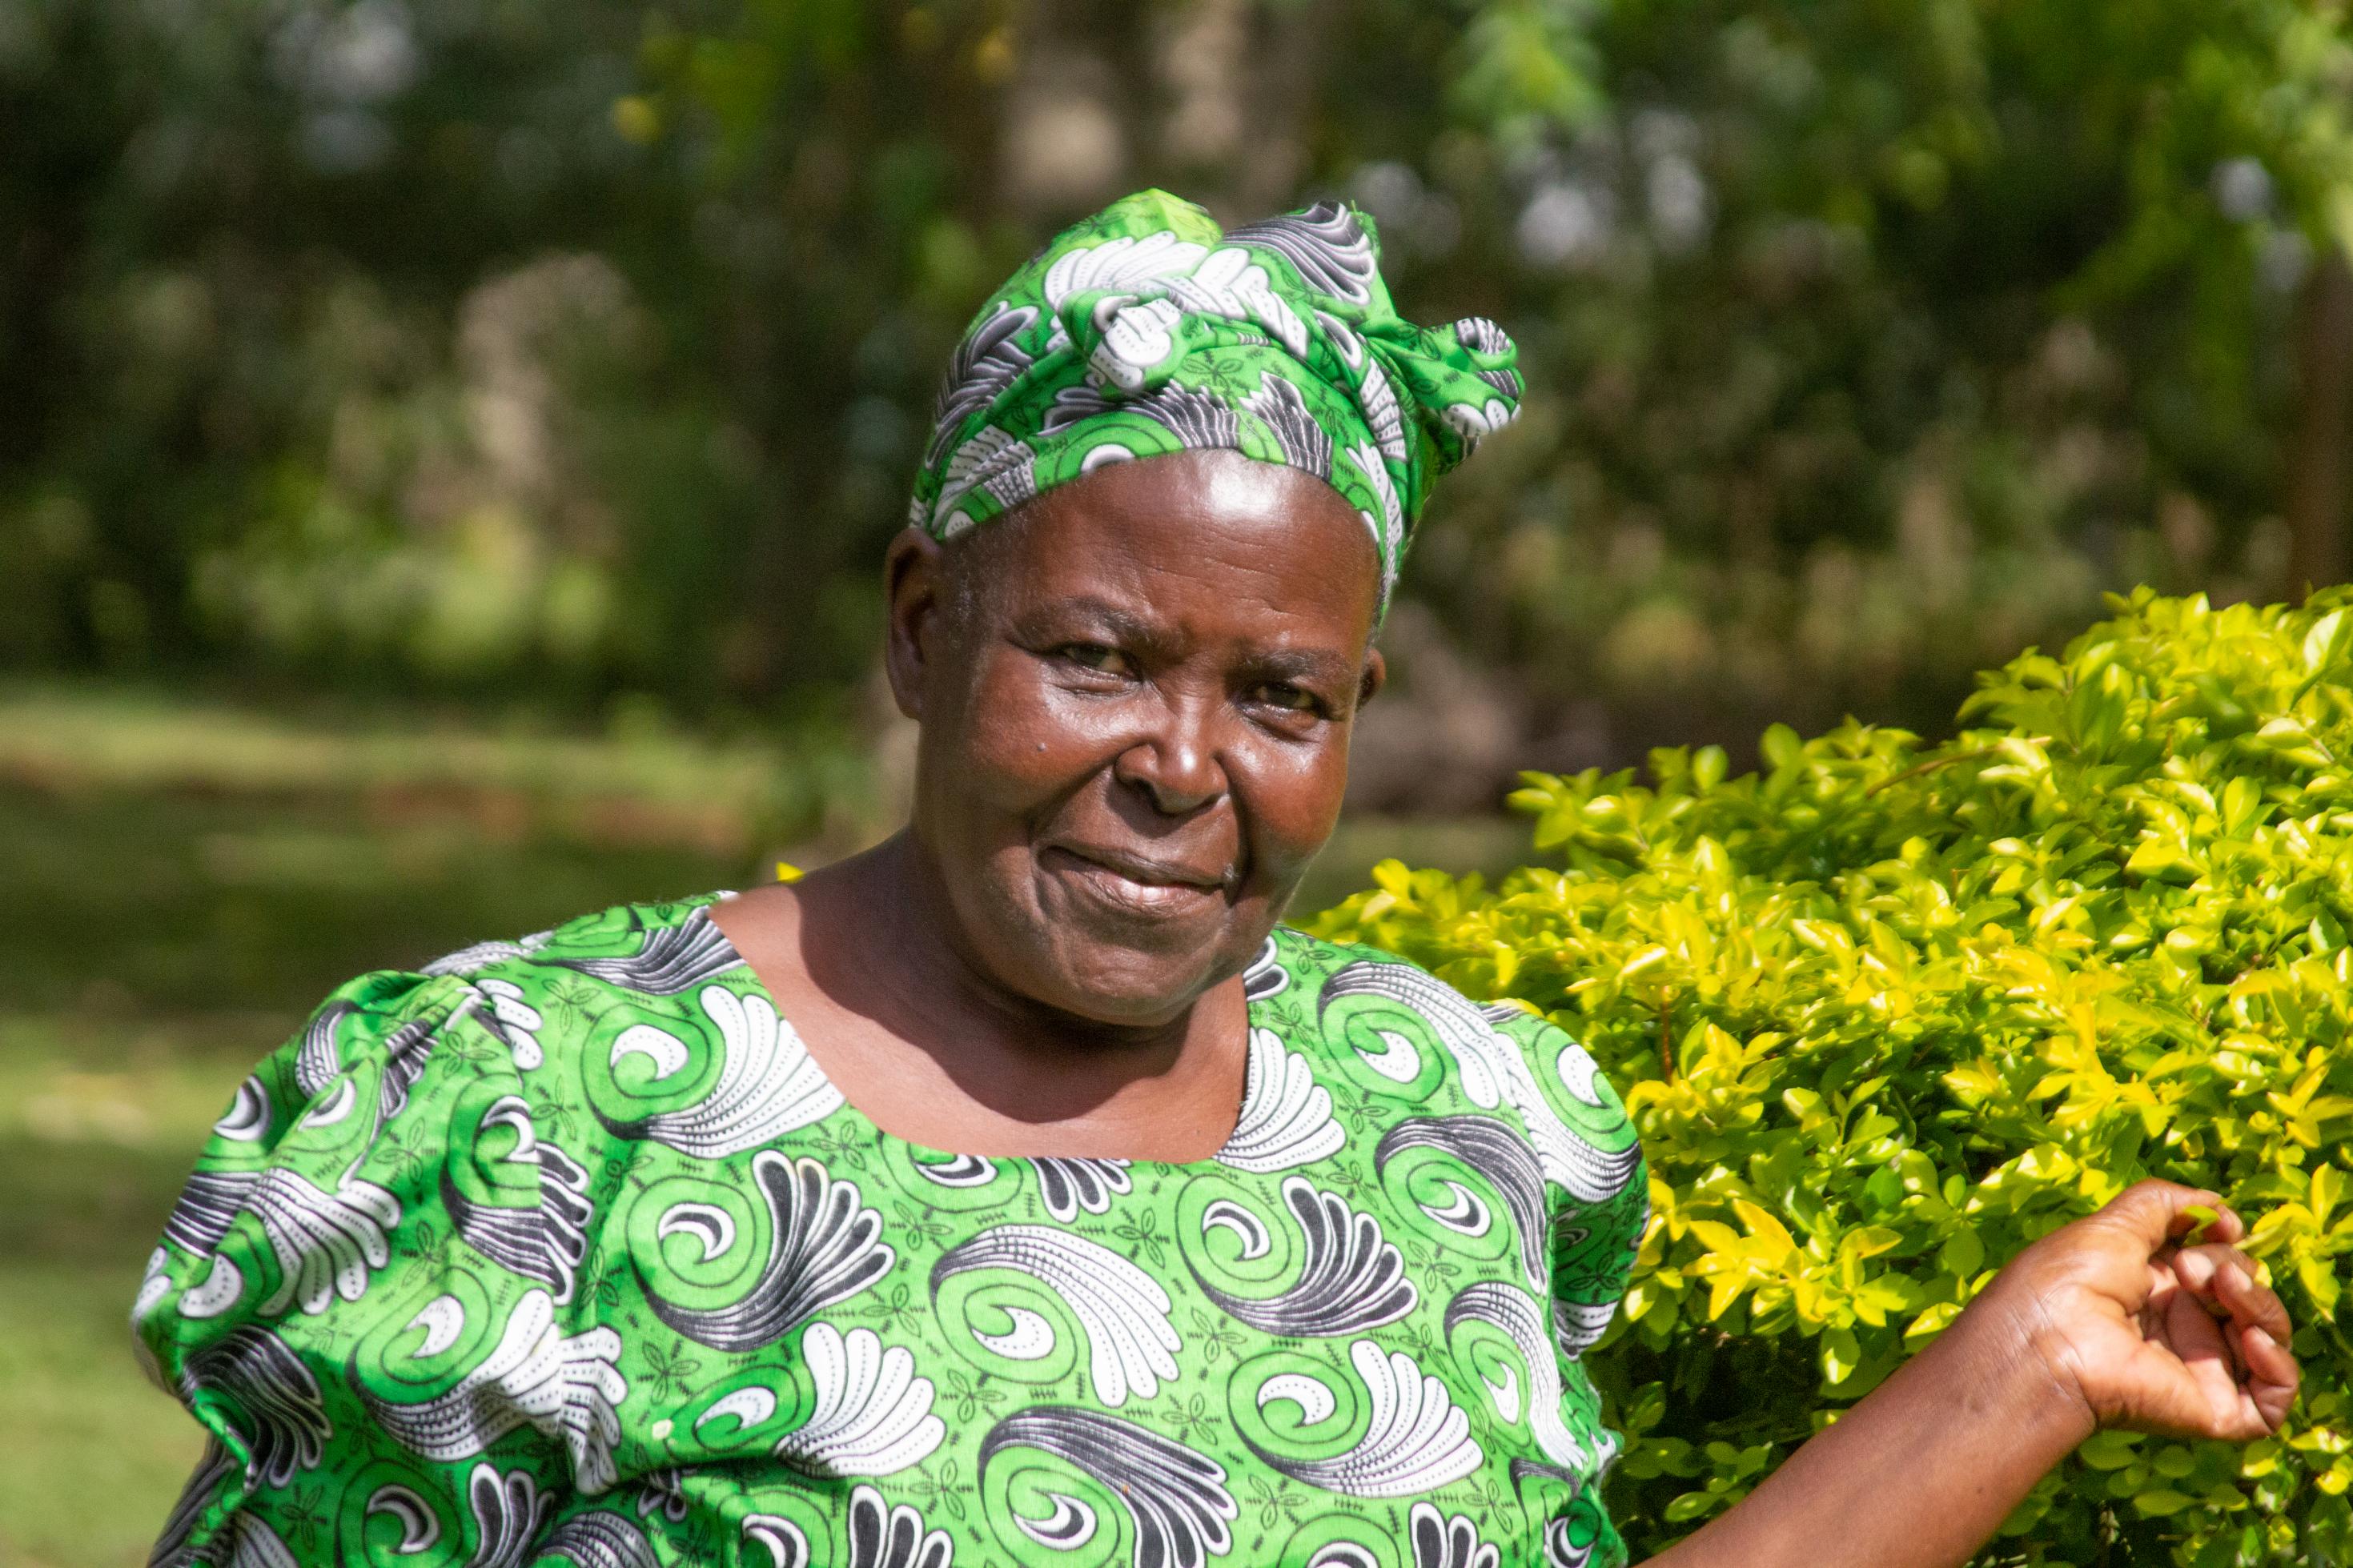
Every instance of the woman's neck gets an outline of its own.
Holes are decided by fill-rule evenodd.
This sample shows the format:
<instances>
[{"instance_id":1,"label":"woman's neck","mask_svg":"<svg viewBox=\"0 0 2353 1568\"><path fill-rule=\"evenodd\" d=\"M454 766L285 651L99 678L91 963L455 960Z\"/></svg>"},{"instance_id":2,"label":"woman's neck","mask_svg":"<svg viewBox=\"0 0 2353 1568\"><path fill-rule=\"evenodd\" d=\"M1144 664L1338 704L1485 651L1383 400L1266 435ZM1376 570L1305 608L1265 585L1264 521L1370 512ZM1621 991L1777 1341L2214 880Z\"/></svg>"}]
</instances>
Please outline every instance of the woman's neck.
<instances>
[{"instance_id":1,"label":"woman's neck","mask_svg":"<svg viewBox=\"0 0 2353 1568\"><path fill-rule=\"evenodd\" d=\"M723 903L713 915L793 1022L817 1061L858 1111L909 1142L947 1151L991 1154L1087 1154L1179 1161L1208 1157L1224 1143L1240 1111L1248 1048L1247 1012L1239 976L1212 987L1167 1019L1145 1026L1112 1025L1044 1007L990 979L956 940L944 892L925 875L920 847L904 836L803 879Z\"/></svg>"}]
</instances>

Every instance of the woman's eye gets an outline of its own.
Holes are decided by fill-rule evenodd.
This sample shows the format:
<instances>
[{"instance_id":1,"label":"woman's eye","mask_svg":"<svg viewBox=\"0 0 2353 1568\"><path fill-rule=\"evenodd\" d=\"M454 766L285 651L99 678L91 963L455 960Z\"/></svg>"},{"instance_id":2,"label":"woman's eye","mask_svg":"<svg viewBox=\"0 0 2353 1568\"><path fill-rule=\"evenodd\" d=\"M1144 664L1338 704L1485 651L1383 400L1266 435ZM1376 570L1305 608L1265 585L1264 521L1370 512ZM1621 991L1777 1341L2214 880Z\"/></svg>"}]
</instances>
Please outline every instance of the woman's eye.
<instances>
[{"instance_id":1,"label":"woman's eye","mask_svg":"<svg viewBox=\"0 0 2353 1568\"><path fill-rule=\"evenodd\" d=\"M1130 673L1131 667L1125 656L1116 649L1104 645L1088 644L1067 645L1057 650L1061 657L1091 671L1101 673L1124 676Z\"/></svg>"},{"instance_id":2,"label":"woman's eye","mask_svg":"<svg viewBox=\"0 0 2353 1568\"><path fill-rule=\"evenodd\" d=\"M1256 695L1259 700L1271 706L1300 712L1314 712L1320 710L1320 703L1314 694L1298 686L1286 682L1276 682L1259 687Z\"/></svg>"}]
</instances>

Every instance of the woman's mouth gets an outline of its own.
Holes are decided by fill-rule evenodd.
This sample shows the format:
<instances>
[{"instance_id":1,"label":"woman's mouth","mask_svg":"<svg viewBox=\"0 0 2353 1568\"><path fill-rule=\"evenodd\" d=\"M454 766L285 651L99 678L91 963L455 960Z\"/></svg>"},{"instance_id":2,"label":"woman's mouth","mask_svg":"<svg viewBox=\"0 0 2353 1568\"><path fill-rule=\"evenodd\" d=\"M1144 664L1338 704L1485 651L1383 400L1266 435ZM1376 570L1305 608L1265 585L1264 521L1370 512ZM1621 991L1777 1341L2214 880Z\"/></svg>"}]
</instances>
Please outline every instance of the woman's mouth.
<instances>
[{"instance_id":1,"label":"woman's mouth","mask_svg":"<svg viewBox=\"0 0 2353 1568\"><path fill-rule=\"evenodd\" d=\"M1232 875L1227 870L1211 870L1149 858L1106 847L1058 845L1047 847L1039 855L1041 868L1101 901L1128 912L1162 917L1185 912L1223 896Z\"/></svg>"}]
</instances>

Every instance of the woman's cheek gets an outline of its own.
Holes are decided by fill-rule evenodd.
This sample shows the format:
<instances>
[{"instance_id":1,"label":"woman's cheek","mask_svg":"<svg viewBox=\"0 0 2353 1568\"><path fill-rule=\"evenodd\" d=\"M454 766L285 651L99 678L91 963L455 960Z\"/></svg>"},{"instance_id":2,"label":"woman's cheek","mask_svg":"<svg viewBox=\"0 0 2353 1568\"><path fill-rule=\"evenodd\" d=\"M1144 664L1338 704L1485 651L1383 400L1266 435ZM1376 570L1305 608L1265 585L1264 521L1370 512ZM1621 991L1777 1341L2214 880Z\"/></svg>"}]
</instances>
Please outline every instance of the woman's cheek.
<instances>
[{"instance_id":1,"label":"woman's cheek","mask_svg":"<svg viewBox=\"0 0 2353 1568\"><path fill-rule=\"evenodd\" d=\"M1297 876L1323 847L1336 824L1345 790L1347 755L1345 731L1335 742L1252 752L1245 777L1235 781L1252 826L1255 854L1261 865L1286 877Z\"/></svg>"},{"instance_id":2,"label":"woman's cheek","mask_svg":"<svg viewBox=\"0 0 2353 1568\"><path fill-rule=\"evenodd\" d=\"M974 702L967 713L965 752L976 775L973 782L994 795L1029 800L1051 797L1096 770L1111 715L1099 699L1082 708L1073 697L1041 681L998 676L976 689Z\"/></svg>"}]
</instances>

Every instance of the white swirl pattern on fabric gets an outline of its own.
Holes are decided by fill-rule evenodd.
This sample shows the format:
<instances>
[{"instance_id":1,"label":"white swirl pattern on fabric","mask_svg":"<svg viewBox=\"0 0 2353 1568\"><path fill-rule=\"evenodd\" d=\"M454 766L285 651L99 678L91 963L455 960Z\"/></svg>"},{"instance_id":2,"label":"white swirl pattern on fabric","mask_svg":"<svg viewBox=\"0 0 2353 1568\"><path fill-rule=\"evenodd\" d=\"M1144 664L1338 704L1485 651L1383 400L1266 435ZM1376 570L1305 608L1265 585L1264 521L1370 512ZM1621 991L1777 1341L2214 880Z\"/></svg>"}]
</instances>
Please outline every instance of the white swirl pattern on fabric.
<instances>
[{"instance_id":1,"label":"white swirl pattern on fabric","mask_svg":"<svg viewBox=\"0 0 2353 1568\"><path fill-rule=\"evenodd\" d=\"M1166 1436L1120 1418L1081 1408L1044 1405L1016 1412L992 1427L979 1447L979 1475L984 1483L989 1465L1009 1448L1030 1447L1065 1461L1094 1479L1127 1510L1133 1528L1133 1568L1202 1568L1208 1556L1226 1556L1232 1545L1229 1523L1240 1516L1238 1504L1224 1484L1228 1474L1215 1460Z\"/></svg>"},{"instance_id":2,"label":"white swirl pattern on fabric","mask_svg":"<svg viewBox=\"0 0 2353 1568\"><path fill-rule=\"evenodd\" d=\"M1082 1500L1061 1492L1048 1492L1047 1496L1054 1510L1048 1519L1034 1521L1015 1512L1012 1519L1018 1529L1033 1540L1053 1551L1072 1552L1091 1541L1096 1532L1098 1519L1094 1510Z\"/></svg>"},{"instance_id":3,"label":"white swirl pattern on fabric","mask_svg":"<svg viewBox=\"0 0 2353 1568\"><path fill-rule=\"evenodd\" d=\"M999 1309L1014 1325L1012 1331L1000 1335L973 1330L973 1339L993 1352L1016 1361L1039 1361L1050 1353L1056 1342L1052 1325L1043 1315L1018 1306L1007 1305Z\"/></svg>"},{"instance_id":4,"label":"white swirl pattern on fabric","mask_svg":"<svg viewBox=\"0 0 2353 1568\"><path fill-rule=\"evenodd\" d=\"M929 1287L935 1301L943 1282L957 1274L979 1268L1006 1268L1030 1276L1061 1300L1078 1319L1090 1344L1089 1370L1096 1399L1114 1409L1124 1405L1131 1394L1146 1400L1155 1396L1161 1383L1179 1376L1174 1355L1182 1343L1169 1319L1172 1305L1166 1290L1138 1266L1097 1243L1045 1226L1012 1225L992 1227L941 1257L932 1271Z\"/></svg>"},{"instance_id":5,"label":"white swirl pattern on fabric","mask_svg":"<svg viewBox=\"0 0 2353 1568\"><path fill-rule=\"evenodd\" d=\"M1326 982L1322 994L1324 1002L1355 994L1381 994L1420 1015L1455 1059L1463 1093L1482 1109L1493 1109L1507 1100L1525 1127L1546 1178L1584 1203L1600 1203L1619 1194L1641 1161L1639 1148L1631 1144L1618 1152L1604 1152L1577 1135L1545 1099L1521 1050L1461 994L1413 965L1365 960L1340 970Z\"/></svg>"},{"instance_id":6,"label":"white swirl pattern on fabric","mask_svg":"<svg viewBox=\"0 0 2353 1568\"><path fill-rule=\"evenodd\" d=\"M545 1290L532 1289L517 1299L499 1342L484 1359L444 1394L412 1405L386 1401L362 1387L360 1394L376 1423L405 1446L427 1458L446 1462L479 1454L505 1434L527 1424L547 1437L562 1439L571 1455L576 1485L584 1494L602 1492L617 1479L610 1450L619 1435L615 1408L627 1395L629 1386L616 1366L622 1344L614 1330L601 1326L576 1336L564 1336L554 1323L552 1299Z\"/></svg>"},{"instance_id":7,"label":"white swirl pattern on fabric","mask_svg":"<svg viewBox=\"0 0 2353 1568\"><path fill-rule=\"evenodd\" d=\"M1289 1050L1272 1030L1253 1027L1249 1036L1245 1097L1235 1128L1215 1158L1220 1163L1258 1173L1284 1170L1330 1157L1345 1144L1345 1133L1333 1117L1330 1091L1316 1083L1311 1065L1302 1054Z\"/></svg>"},{"instance_id":8,"label":"white swirl pattern on fabric","mask_svg":"<svg viewBox=\"0 0 2353 1568\"><path fill-rule=\"evenodd\" d=\"M681 1306L648 1284L647 1301L660 1320L694 1341L728 1353L740 1353L770 1344L822 1308L864 1290L892 1268L896 1252L880 1240L881 1216L866 1205L855 1183L831 1178L823 1164L808 1157L790 1161L774 1150L764 1150L754 1157L750 1175L766 1202L771 1228L769 1254L749 1292L738 1301L712 1310Z\"/></svg>"},{"instance_id":9,"label":"white swirl pattern on fabric","mask_svg":"<svg viewBox=\"0 0 2353 1568\"><path fill-rule=\"evenodd\" d=\"M943 1420L932 1412L934 1389L930 1380L914 1375L913 1354L903 1347L884 1348L873 1331L860 1327L844 1335L827 1321L810 1323L799 1346L816 1388L816 1402L807 1421L776 1443L775 1454L797 1468L816 1476L885 1475L915 1465L937 1447L946 1433Z\"/></svg>"},{"instance_id":10,"label":"white swirl pattern on fabric","mask_svg":"<svg viewBox=\"0 0 2353 1568\"><path fill-rule=\"evenodd\" d=\"M1282 1189L1283 1203L1302 1234L1302 1263L1297 1279L1278 1296L1262 1299L1237 1297L1212 1285L1192 1268L1204 1294L1229 1317L1276 1337L1335 1337L1365 1331L1404 1318L1419 1300L1415 1285L1405 1278L1402 1258L1395 1245L1386 1240L1377 1217L1356 1210L1337 1194L1320 1191L1303 1177L1286 1177ZM1227 1222L1232 1215L1204 1211L1204 1225Z\"/></svg>"},{"instance_id":11,"label":"white swirl pattern on fabric","mask_svg":"<svg viewBox=\"0 0 2353 1568\"><path fill-rule=\"evenodd\" d=\"M1203 1210L1200 1224L1204 1237L1213 1229L1227 1229L1240 1240L1240 1259L1247 1261L1265 1256L1271 1248L1271 1237L1265 1224L1251 1209L1233 1200L1220 1198L1208 1205Z\"/></svg>"},{"instance_id":12,"label":"white swirl pattern on fabric","mask_svg":"<svg viewBox=\"0 0 2353 1568\"><path fill-rule=\"evenodd\" d=\"M698 1002L723 1038L723 1060L719 1077L706 1099L686 1109L656 1113L614 1130L625 1136L648 1138L691 1155L715 1161L764 1146L789 1132L820 1121L842 1104L842 1099L788 1023L784 1023L765 996L744 996L714 983L700 991ZM659 1034L649 1026L635 1026L614 1043L615 1060L627 1049L653 1056L657 1065L674 1062L657 1077L668 1077L689 1059L684 1045L678 1044L675 1057L638 1033Z\"/></svg>"},{"instance_id":13,"label":"white swirl pattern on fabric","mask_svg":"<svg viewBox=\"0 0 2353 1568\"><path fill-rule=\"evenodd\" d=\"M468 1475L468 1501L476 1527L477 1548L465 1568L524 1568L557 1500L552 1492L542 1489L530 1471L521 1468L501 1474L492 1464L478 1463Z\"/></svg>"},{"instance_id":14,"label":"white swirl pattern on fabric","mask_svg":"<svg viewBox=\"0 0 2353 1568\"><path fill-rule=\"evenodd\" d=\"M1545 1321L1535 1301L1515 1288L1497 1281L1481 1281L1466 1287L1449 1306L1443 1322L1450 1341L1461 1322L1473 1321L1492 1325L1506 1334L1525 1363L1527 1373L1526 1413L1529 1428L1540 1450L1555 1463L1589 1477L1607 1455L1598 1461L1568 1431L1559 1413L1563 1386ZM1507 1422L1515 1420L1515 1413L1504 1415Z\"/></svg>"},{"instance_id":15,"label":"white swirl pattern on fabric","mask_svg":"<svg viewBox=\"0 0 2353 1568\"><path fill-rule=\"evenodd\" d=\"M401 1531L400 1540L391 1548L396 1555L415 1555L438 1543L442 1528L438 1515L417 1492L403 1484L387 1483L375 1489L364 1504L364 1514L370 1516L382 1513L394 1519Z\"/></svg>"},{"instance_id":16,"label":"white swirl pattern on fabric","mask_svg":"<svg viewBox=\"0 0 2353 1568\"><path fill-rule=\"evenodd\" d=\"M248 1076L240 1084L229 1109L212 1129L216 1135L236 1142L250 1142L258 1141L267 1132L271 1115L271 1101L259 1078Z\"/></svg>"},{"instance_id":17,"label":"white swirl pattern on fabric","mask_svg":"<svg viewBox=\"0 0 2353 1568\"><path fill-rule=\"evenodd\" d=\"M810 1552L806 1535L793 1521L779 1515L754 1513L745 1517L741 1524L744 1539L759 1543L768 1552L770 1568L810 1568Z\"/></svg>"},{"instance_id":18,"label":"white swirl pattern on fabric","mask_svg":"<svg viewBox=\"0 0 2353 1568\"><path fill-rule=\"evenodd\" d=\"M1261 1387L1256 1396L1256 1404L1261 1411L1268 1404L1282 1400L1291 1401L1301 1409L1303 1425L1312 1426L1329 1419L1336 1409L1336 1396L1327 1385L1303 1373L1282 1373L1271 1378Z\"/></svg>"},{"instance_id":19,"label":"white swirl pattern on fabric","mask_svg":"<svg viewBox=\"0 0 2353 1568\"><path fill-rule=\"evenodd\" d=\"M733 1418L739 1430L746 1430L763 1425L774 1415L777 1406L776 1395L766 1388L753 1386L736 1390L717 1400L694 1421L693 1428L699 1436L704 1425L723 1417Z\"/></svg>"},{"instance_id":20,"label":"white swirl pattern on fabric","mask_svg":"<svg viewBox=\"0 0 2353 1568\"><path fill-rule=\"evenodd\" d=\"M1349 1358L1365 1389L1369 1407L1368 1427L1357 1444L1340 1455L1307 1461L1273 1455L1250 1443L1261 1460L1285 1474L1316 1487L1357 1498L1400 1498L1436 1489L1468 1476L1482 1464L1483 1453L1469 1434L1468 1416L1452 1404L1442 1383L1402 1351L1385 1355L1373 1340L1357 1340L1350 1346Z\"/></svg>"},{"instance_id":21,"label":"white swirl pattern on fabric","mask_svg":"<svg viewBox=\"0 0 2353 1568\"><path fill-rule=\"evenodd\" d=\"M665 1239L673 1235L683 1233L694 1236L702 1247L702 1261L709 1263L731 1250L736 1238L736 1223L725 1209L717 1205L697 1202L683 1202L667 1209L656 1226L656 1239Z\"/></svg>"},{"instance_id":22,"label":"white swirl pattern on fabric","mask_svg":"<svg viewBox=\"0 0 2353 1568\"><path fill-rule=\"evenodd\" d=\"M462 1304L456 1296L445 1293L427 1302L406 1325L407 1330L425 1329L425 1334L417 1349L411 1352L411 1359L427 1359L440 1355L455 1343L465 1325L466 1314Z\"/></svg>"}]
</instances>

